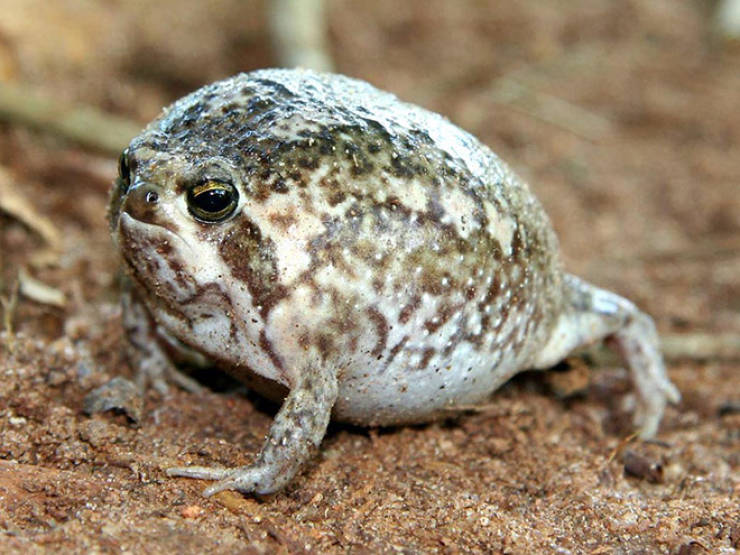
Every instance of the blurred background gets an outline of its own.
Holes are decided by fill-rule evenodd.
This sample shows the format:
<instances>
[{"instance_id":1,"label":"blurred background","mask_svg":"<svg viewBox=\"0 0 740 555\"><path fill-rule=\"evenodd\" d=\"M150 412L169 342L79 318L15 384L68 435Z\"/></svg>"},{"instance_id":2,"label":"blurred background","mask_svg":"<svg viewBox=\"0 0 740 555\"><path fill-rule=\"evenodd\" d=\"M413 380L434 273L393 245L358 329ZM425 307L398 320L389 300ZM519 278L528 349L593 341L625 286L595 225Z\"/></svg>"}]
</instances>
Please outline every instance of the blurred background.
<instances>
[{"instance_id":1,"label":"blurred background","mask_svg":"<svg viewBox=\"0 0 740 555\"><path fill-rule=\"evenodd\" d=\"M242 71L297 62L369 80L373 84L442 114L479 137L527 178L545 204L565 245L565 255L574 271L595 275L608 286L627 281L638 291L638 300L651 303L652 292L639 292L650 283L661 285L661 303L675 298L674 317L708 326L713 317L740 328L737 258L710 260L728 267L709 278L707 260L717 250L737 249L740 158L740 75L736 40L723 39L716 26L719 5L708 0L609 0L496 2L482 0L223 0L98 2L90 0L4 0L0 24L0 81L19 86L22 100L36 94L52 101L52 116L65 106L91 107L126 119L120 128L105 120L82 123L84 153L104 151L111 158L137 130L171 101L211 81ZM58 151L75 143L52 142L58 121L34 122L15 115L15 124L2 124L0 163L29 181L46 181L28 164L65 164ZM687 274L699 272L697 287L687 299ZM99 203L89 216L98 227L102 216ZM666 263L656 268L655 258L669 259L680 268ZM0 113L13 123L13 105ZM75 198L78 211L93 200ZM646 277L644 264L655 271Z\"/></svg>"},{"instance_id":2,"label":"blurred background","mask_svg":"<svg viewBox=\"0 0 740 555\"><path fill-rule=\"evenodd\" d=\"M706 522L696 529L677 524L642 535L637 521L611 528L607 516L595 517L594 529L579 526L569 495L552 484L576 479L557 471L587 459L601 463L630 424L604 425L604 399L563 405L526 384L503 394L503 407L537 404L532 429L544 433L553 421L574 418L565 434L580 445L553 462L548 444L526 436L501 447L519 432L495 431L498 420L471 419L464 438L437 427L412 431L422 444L403 452L408 435L368 437L344 429L329 444L349 462L346 498L305 483L322 477L321 471L302 480L301 489L318 498L295 493L270 506L248 505L249 511L270 511L276 526L239 521L244 499L232 507L235 521L198 529L201 545L214 547L219 534L268 549L278 546L358 546L374 537L375 549L389 549L403 540L416 549L485 547L538 549L584 545L610 530L632 535L631 548L692 549L694 539L711 551L740 543L737 512L740 384L740 52L737 2L705 0L527 0L508 2L477 0L176 0L3 0L0 26L0 296L3 312L0 367L13 370L0 401L22 424L2 420L0 458L64 470L109 467L106 451L113 442L142 468L158 473L157 460L133 455L182 421L148 422L151 438L122 426L96 434L59 431L21 407L47 407L70 429L87 424L78 409L83 393L123 369L115 265L105 222L107 191L116 172L116 155L134 134L173 100L213 80L256 68L298 64L346 73L442 114L486 143L528 181L551 217L569 270L630 298L653 315L665 340L670 374L684 394L684 402L666 418L671 448L640 454L674 472L660 491L626 481L620 472L594 489L609 511L608 488L623 488L649 506L642 518L657 523L662 495L675 500L685 522ZM480 444L502 464L490 472L515 484L537 484L549 503L535 507L527 485L511 503L533 512L520 521L500 509L510 491L488 484L488 506L481 492L441 509L433 492L403 489L393 466L362 466L384 449L398 459L426 454L439 461L442 436L452 465L469 449L480 422ZM398 528L398 508L354 522L359 501L350 495L370 473L384 478L378 493L393 491L416 507L434 504L439 525L431 531L428 513L407 514L420 536ZM57 523L71 522L94 486L78 484L79 493L62 493L55 518L46 499L30 505L21 487L13 500ZM55 532L68 549L81 546L56 528L8 514L19 544ZM234 445L213 450L238 457L252 439L256 446L269 420L232 404L229 409L257 421L254 438L222 433ZM427 469L422 474L456 495L463 483L473 491L480 477ZM324 510L330 496L338 517L302 527L291 515L309 503ZM172 460L190 431L181 431L157 455ZM143 537L155 538L158 524L140 514ZM137 544L118 529L109 535L115 547ZM604 438L576 419L593 413ZM188 399L169 399L174 415L189 410ZM200 413L204 427L226 420L225 415ZM124 490L132 477L111 471ZM539 457L539 466L527 475L526 460ZM514 529L525 545L497 532ZM364 446L354 460L350 454L357 441ZM529 522L536 522L542 533L534 538ZM598 502L578 501L593 510ZM186 532L174 525L173 538Z\"/></svg>"}]
</instances>

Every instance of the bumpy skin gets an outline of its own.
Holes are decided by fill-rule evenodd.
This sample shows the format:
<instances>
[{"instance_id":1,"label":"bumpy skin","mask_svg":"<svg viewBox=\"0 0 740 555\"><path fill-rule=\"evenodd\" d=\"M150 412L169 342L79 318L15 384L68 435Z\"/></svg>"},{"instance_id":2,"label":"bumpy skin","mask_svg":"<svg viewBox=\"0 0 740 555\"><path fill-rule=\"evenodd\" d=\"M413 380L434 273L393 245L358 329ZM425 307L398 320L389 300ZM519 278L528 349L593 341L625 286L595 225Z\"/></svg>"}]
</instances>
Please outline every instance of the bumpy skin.
<instances>
[{"instance_id":1,"label":"bumpy skin","mask_svg":"<svg viewBox=\"0 0 740 555\"><path fill-rule=\"evenodd\" d=\"M160 385L173 377L187 386L167 361L163 345L202 354L267 395L290 391L255 464L232 470L191 467L170 470L170 474L221 480L205 493L229 489L263 493L278 490L291 479L323 437L330 417L367 426L427 421L447 412L451 407L481 402L517 371L551 366L579 345L610 336L617 343L632 370L641 403L639 416L644 435L654 434L667 400L678 400L678 393L665 376L652 321L627 301L563 273L551 224L527 186L489 149L445 119L353 79L298 70L263 70L211 84L176 102L130 143L127 166L113 191L110 210L111 230L130 277L126 323L144 377ZM188 209L187 191L208 179L232 183L239 193L235 214L218 224L198 221Z\"/></svg>"}]
</instances>

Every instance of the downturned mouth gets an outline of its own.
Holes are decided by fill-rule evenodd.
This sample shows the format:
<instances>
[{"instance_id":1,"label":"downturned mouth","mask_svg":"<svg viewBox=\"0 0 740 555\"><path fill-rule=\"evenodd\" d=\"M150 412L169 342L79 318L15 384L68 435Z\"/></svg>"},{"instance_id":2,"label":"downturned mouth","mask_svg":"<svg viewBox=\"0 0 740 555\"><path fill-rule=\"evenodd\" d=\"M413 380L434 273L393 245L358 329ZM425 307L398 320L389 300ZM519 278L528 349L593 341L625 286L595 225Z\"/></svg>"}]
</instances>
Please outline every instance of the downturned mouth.
<instances>
[{"instance_id":1,"label":"downturned mouth","mask_svg":"<svg viewBox=\"0 0 740 555\"><path fill-rule=\"evenodd\" d=\"M193 249L186 239L176 231L166 226L161 224L142 221L132 216L127 211L122 211L118 217L118 225L119 233L116 235L150 235L163 234L165 237L161 240L165 240L173 239L191 250Z\"/></svg>"},{"instance_id":2,"label":"downturned mouth","mask_svg":"<svg viewBox=\"0 0 740 555\"><path fill-rule=\"evenodd\" d=\"M125 211L121 211L118 217L117 224L117 232L113 234L115 244L128 265L135 267L155 257L169 257L173 251L178 250L182 259L182 251L193 251L192 246L177 232L162 225L138 220Z\"/></svg>"},{"instance_id":3,"label":"downturned mouth","mask_svg":"<svg viewBox=\"0 0 740 555\"><path fill-rule=\"evenodd\" d=\"M194 284L191 276L194 270L190 266L194 259L190 245L177 233L161 225L140 221L124 211L120 213L116 236L118 249L129 274L144 287L159 296L174 302L179 302L193 294Z\"/></svg>"}]
</instances>

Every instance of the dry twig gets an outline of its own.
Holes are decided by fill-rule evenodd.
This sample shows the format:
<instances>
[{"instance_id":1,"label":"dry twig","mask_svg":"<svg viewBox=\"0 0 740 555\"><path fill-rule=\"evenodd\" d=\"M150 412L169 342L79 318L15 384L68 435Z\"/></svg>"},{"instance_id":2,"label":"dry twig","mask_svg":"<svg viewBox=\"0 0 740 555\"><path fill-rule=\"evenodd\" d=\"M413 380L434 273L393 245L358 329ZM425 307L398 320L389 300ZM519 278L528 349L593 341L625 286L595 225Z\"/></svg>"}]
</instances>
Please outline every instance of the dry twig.
<instances>
[{"instance_id":1,"label":"dry twig","mask_svg":"<svg viewBox=\"0 0 740 555\"><path fill-rule=\"evenodd\" d=\"M595 112L556 96L537 91L547 86L549 76L573 74L591 70L605 54L602 50L588 45L566 50L563 54L538 62L524 65L505 74L492 79L481 88L476 99L476 105L480 111L485 111L487 103L492 102L505 105L512 109L555 126L591 141L598 141L607 138L614 133L614 125L609 119ZM477 73L472 75L469 68L461 67L461 69L445 75L431 88L436 96L446 95L454 92L463 84L477 81ZM476 67L475 72L481 71Z\"/></svg>"},{"instance_id":2,"label":"dry twig","mask_svg":"<svg viewBox=\"0 0 740 555\"><path fill-rule=\"evenodd\" d=\"M696 333L663 334L661 338L661 347L666 358L672 360L679 360L683 359L696 360L740 360L740 335L729 333Z\"/></svg>"},{"instance_id":3,"label":"dry twig","mask_svg":"<svg viewBox=\"0 0 740 555\"><path fill-rule=\"evenodd\" d=\"M666 360L671 361L689 360L698 361L727 361L740 360L740 335L731 333L685 332L687 333L660 333L661 345L661 350ZM621 361L617 354L603 343L597 343L583 350L586 354L592 365L598 367L619 365Z\"/></svg>"},{"instance_id":4,"label":"dry twig","mask_svg":"<svg viewBox=\"0 0 740 555\"><path fill-rule=\"evenodd\" d=\"M740 0L720 0L717 6L715 14L714 23L716 32L725 39L740 41Z\"/></svg>"},{"instance_id":5,"label":"dry twig","mask_svg":"<svg viewBox=\"0 0 740 555\"><path fill-rule=\"evenodd\" d=\"M23 125L55 135L93 149L116 155L127 145L131 138L140 132L142 126L127 119L107 114L91 107L83 106L73 107L61 104L50 97L46 97L27 87L15 84L1 83L0 88L0 120Z\"/></svg>"},{"instance_id":6,"label":"dry twig","mask_svg":"<svg viewBox=\"0 0 740 555\"><path fill-rule=\"evenodd\" d=\"M492 83L488 93L495 102L505 104L514 109L558 127L588 140L599 141L613 132L613 126L609 120L593 112L557 97L539 92L516 80L508 78L499 78Z\"/></svg>"},{"instance_id":7,"label":"dry twig","mask_svg":"<svg viewBox=\"0 0 740 555\"><path fill-rule=\"evenodd\" d=\"M0 305L2 305L3 311L3 329L5 330L7 339L6 341L7 349L11 354L14 350L14 339L13 320L18 298L19 282L17 278L10 287L7 295L0 295Z\"/></svg>"},{"instance_id":8,"label":"dry twig","mask_svg":"<svg viewBox=\"0 0 740 555\"><path fill-rule=\"evenodd\" d=\"M691 244L684 244L669 248L653 249L646 249L640 252L627 254L623 256L612 256L607 259L600 260L596 263L599 267L608 266L615 266L620 267L626 264L633 264L637 261L658 264L668 263L672 264L701 263L723 259L740 257L740 237L733 236L715 237L707 239L694 239Z\"/></svg>"},{"instance_id":9,"label":"dry twig","mask_svg":"<svg viewBox=\"0 0 740 555\"><path fill-rule=\"evenodd\" d=\"M269 18L272 38L279 64L284 67L302 67L322 71L332 71L333 67L327 37L326 11L324 0L271 0Z\"/></svg>"},{"instance_id":10,"label":"dry twig","mask_svg":"<svg viewBox=\"0 0 740 555\"><path fill-rule=\"evenodd\" d=\"M64 293L57 289L47 285L31 276L22 267L18 274L18 279L20 294L29 299L41 304L63 308L66 304L66 299Z\"/></svg>"},{"instance_id":11,"label":"dry twig","mask_svg":"<svg viewBox=\"0 0 740 555\"><path fill-rule=\"evenodd\" d=\"M38 212L32 204L20 193L14 180L7 171L0 167L0 209L38 234L52 250L58 250L61 242L61 234L50 220Z\"/></svg>"}]
</instances>

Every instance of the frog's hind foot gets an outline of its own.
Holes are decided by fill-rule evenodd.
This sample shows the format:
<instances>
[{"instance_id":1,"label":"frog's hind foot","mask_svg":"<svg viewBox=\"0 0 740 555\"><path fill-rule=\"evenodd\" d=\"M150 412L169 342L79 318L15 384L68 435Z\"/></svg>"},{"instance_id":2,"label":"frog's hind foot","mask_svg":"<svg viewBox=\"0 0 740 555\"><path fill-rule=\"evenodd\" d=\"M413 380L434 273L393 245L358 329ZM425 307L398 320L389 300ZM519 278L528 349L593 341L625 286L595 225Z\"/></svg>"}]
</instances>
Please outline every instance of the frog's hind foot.
<instances>
[{"instance_id":1,"label":"frog's hind foot","mask_svg":"<svg viewBox=\"0 0 740 555\"><path fill-rule=\"evenodd\" d=\"M639 397L634 419L636 424L640 427L640 437L645 438L653 437L657 431L667 402L678 403L681 398L680 392L667 376L659 345L659 340L653 320L646 314L639 311L630 303L635 312L628 317L622 328L607 338L608 343L621 354L628 366Z\"/></svg>"},{"instance_id":2,"label":"frog's hind foot","mask_svg":"<svg viewBox=\"0 0 740 555\"><path fill-rule=\"evenodd\" d=\"M620 353L629 369L638 395L638 404L635 414L635 422L643 439L655 436L667 402L676 403L680 401L680 393L667 376L654 323L651 317L641 311L631 302L615 294L598 288L572 275L565 275L566 306L548 342L536 361L536 367L542 368L552 365L568 355L573 349L604 339Z\"/></svg>"}]
</instances>

